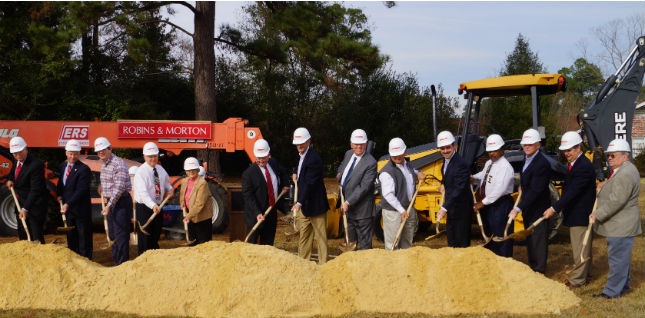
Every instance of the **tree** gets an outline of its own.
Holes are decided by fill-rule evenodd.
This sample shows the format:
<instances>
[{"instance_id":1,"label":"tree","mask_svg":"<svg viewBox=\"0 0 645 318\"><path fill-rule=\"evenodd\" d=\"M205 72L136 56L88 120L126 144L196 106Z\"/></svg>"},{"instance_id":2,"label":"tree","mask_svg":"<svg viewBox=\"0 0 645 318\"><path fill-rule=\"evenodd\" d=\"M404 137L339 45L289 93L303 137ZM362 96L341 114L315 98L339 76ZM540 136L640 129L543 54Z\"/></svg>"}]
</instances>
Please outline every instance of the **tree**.
<instances>
[{"instance_id":1,"label":"tree","mask_svg":"<svg viewBox=\"0 0 645 318\"><path fill-rule=\"evenodd\" d=\"M578 58L571 66L562 68L557 73L564 75L567 81L567 91L560 95L560 98L554 100L556 104L554 114L556 131L562 132L577 128L578 127L577 116L588 104L594 96L604 81L599 67L583 58Z\"/></svg>"},{"instance_id":2,"label":"tree","mask_svg":"<svg viewBox=\"0 0 645 318\"><path fill-rule=\"evenodd\" d=\"M636 44L635 42L638 37L645 34L645 19L642 14L637 14L623 19L618 19L612 20L602 25L593 28L592 32L603 48L603 52L598 55L601 64L604 69L606 74L613 73L617 70Z\"/></svg>"},{"instance_id":3,"label":"tree","mask_svg":"<svg viewBox=\"0 0 645 318\"><path fill-rule=\"evenodd\" d=\"M520 33L517 37L514 50L507 56L503 68L500 72L500 76L544 73L545 71L543 65L539 60L538 55L531 50L527 39Z\"/></svg>"}]
</instances>

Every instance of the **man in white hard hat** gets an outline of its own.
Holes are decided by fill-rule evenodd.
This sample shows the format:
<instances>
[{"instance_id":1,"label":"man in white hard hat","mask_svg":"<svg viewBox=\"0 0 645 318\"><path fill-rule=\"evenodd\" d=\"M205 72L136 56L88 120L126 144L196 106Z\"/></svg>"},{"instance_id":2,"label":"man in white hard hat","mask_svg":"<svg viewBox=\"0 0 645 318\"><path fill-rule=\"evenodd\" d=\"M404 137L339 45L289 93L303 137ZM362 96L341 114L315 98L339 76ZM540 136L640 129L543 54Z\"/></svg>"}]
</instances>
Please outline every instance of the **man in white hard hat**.
<instances>
[{"instance_id":1,"label":"man in white hard hat","mask_svg":"<svg viewBox=\"0 0 645 318\"><path fill-rule=\"evenodd\" d=\"M139 224L144 225L152 215L161 213L161 203L168 197L173 197L173 189L169 182L169 176L163 167L158 164L159 158L159 150L157 146L154 142L147 142L143 148L143 153L145 162L137 169L134 179L134 199L136 203L136 217ZM158 216L145 228L146 234L138 227L137 235L138 239L138 251L139 255L150 249L159 249L158 241L161 233L163 222L163 218Z\"/></svg>"},{"instance_id":2,"label":"man in white hard hat","mask_svg":"<svg viewBox=\"0 0 645 318\"><path fill-rule=\"evenodd\" d=\"M562 211L564 218L563 223L569 228L573 259L575 264L581 263L580 257L584 237L595 198L595 171L592 164L582 151L582 139L579 133L572 131L563 134L559 148L564 154L568 162L568 172L565 178L561 198L544 212L544 217L549 218L557 212ZM591 277L591 270L592 262L591 260L570 274L566 282L567 287L574 288L585 285ZM586 242L583 258L591 258L592 240Z\"/></svg>"},{"instance_id":3,"label":"man in white hard hat","mask_svg":"<svg viewBox=\"0 0 645 318\"><path fill-rule=\"evenodd\" d=\"M341 186L345 201L341 206L342 211L347 214L347 229L350 242L358 241L358 249L372 249L372 238L374 230L375 205L374 196L374 183L377 173L377 163L373 156L366 152L368 139L365 131L361 129L357 129L352 132L350 139L350 143L351 149L346 152L343 160L338 169L337 180Z\"/></svg>"},{"instance_id":4,"label":"man in white hard hat","mask_svg":"<svg viewBox=\"0 0 645 318\"><path fill-rule=\"evenodd\" d=\"M413 199L416 181L421 182L425 181L425 175L410 166L405 157L407 148L403 140L397 137L390 140L388 148L390 159L380 171L379 178L383 200L381 202L382 209L383 227L385 249L392 250L395 248L406 249L412 246L414 236L418 223L418 217L416 211L413 206L408 215L407 210ZM395 237L402 222L406 222L405 223L398 242L398 246L393 246Z\"/></svg>"},{"instance_id":5,"label":"man in white hard hat","mask_svg":"<svg viewBox=\"0 0 645 318\"><path fill-rule=\"evenodd\" d=\"M324 264L327 260L328 245L326 232L327 224L327 217L326 213L329 208L323 176L323 163L321 158L317 152L311 148L311 136L308 130L303 127L295 129L293 136L293 143L297 148L300 158L298 165L292 176L293 181L298 188L298 196L294 200L294 204L291 210L296 212L296 222L299 233L299 242L298 251L299 257L309 260L311 256L311 252L313 247L314 234L318 243L318 248L319 264Z\"/></svg>"},{"instance_id":6,"label":"man in white hard hat","mask_svg":"<svg viewBox=\"0 0 645 318\"><path fill-rule=\"evenodd\" d=\"M13 156L15 161L11 168L6 185L9 188L13 187L15 191L21 208L19 212L16 206L16 220L21 219L25 219L32 240L39 241L44 245L44 227L47 211L47 202L48 192L46 188L45 178L44 165L37 157L28 152L26 141L21 137L17 136L10 139L10 152ZM20 240L27 240L26 230L23 227L22 222L18 221L18 235Z\"/></svg>"},{"instance_id":7,"label":"man in white hard hat","mask_svg":"<svg viewBox=\"0 0 645 318\"><path fill-rule=\"evenodd\" d=\"M245 202L244 207L245 213L246 233L247 235L258 221L263 220L263 222L248 239L249 243L258 243L262 245L273 245L274 241L277 224L277 211L273 211L279 209L284 212L288 212L288 208L283 204L287 201L277 199L280 193L289 191L289 177L286 171L279 163L276 159L271 156L268 142L264 139L260 139L255 141L253 152L257 160L242 173L242 192ZM270 206L274 207L265 218L263 214Z\"/></svg>"},{"instance_id":8,"label":"man in white hard hat","mask_svg":"<svg viewBox=\"0 0 645 318\"><path fill-rule=\"evenodd\" d=\"M106 233L114 243L112 246L112 255L115 265L119 265L129 259L129 236L131 227L132 211L132 198L129 192L132 188L127 166L124 160L112 153L111 145L108 139L104 137L98 137L94 143L94 150L103 162L100 175L101 184L98 190L107 202L101 213L107 216L110 233Z\"/></svg>"},{"instance_id":9,"label":"man in white hard hat","mask_svg":"<svg viewBox=\"0 0 645 318\"><path fill-rule=\"evenodd\" d=\"M504 156L504 141L501 136L497 134L493 134L488 137L486 141L486 150L490 158L485 164L483 170L473 176L474 179L480 181L480 192L481 200L475 203L474 209L480 211L487 234L496 236L503 237L506 224L508 211L513 207L513 201L510 195L513 191L514 181L514 171L512 166ZM486 247L498 255L505 257L512 257L513 251L513 242L510 240L502 242L489 242ZM512 228L508 229L512 232Z\"/></svg>"},{"instance_id":10,"label":"man in white hard hat","mask_svg":"<svg viewBox=\"0 0 645 318\"><path fill-rule=\"evenodd\" d=\"M470 171L468 166L456 151L456 142L452 133L448 131L441 131L437 137L437 146L440 150L444 160L442 168L442 186L444 190L444 202L437 213L437 217L441 219L446 215L446 231L448 246L453 247L468 247L470 244L470 237L471 219L473 212L473 197L470 188Z\"/></svg>"},{"instance_id":11,"label":"man in white hard hat","mask_svg":"<svg viewBox=\"0 0 645 318\"><path fill-rule=\"evenodd\" d=\"M63 203L61 211L66 217L67 226L75 228L67 232L67 244L69 249L91 260L93 248L92 230L90 186L91 176L91 171L89 167L79 160L81 148L79 141L75 140L70 140L66 142L65 151L67 160L59 165L60 177L57 186L57 192L58 200Z\"/></svg>"},{"instance_id":12,"label":"man in white hard hat","mask_svg":"<svg viewBox=\"0 0 645 318\"><path fill-rule=\"evenodd\" d=\"M514 218L520 211L523 215L523 224L526 229L539 218L543 216L543 212L551 205L549 185L551 173L551 169L547 160L539 150L541 144L541 140L538 130L530 128L524 132L520 143L525 154L525 158L522 169L520 173L520 184L522 192L522 197L520 202L516 208L509 210L509 216ZM548 244L548 222L544 221L535 227L533 234L527 237L526 242L529 265L533 270L544 274L546 267L548 252L547 248Z\"/></svg>"},{"instance_id":13,"label":"man in white hard hat","mask_svg":"<svg viewBox=\"0 0 645 318\"><path fill-rule=\"evenodd\" d=\"M640 191L640 179L638 169L630 162L629 155L631 149L629 143L623 139L616 139L611 141L606 149L609 160L609 164L613 170L606 182L598 187L601 188L598 194L597 208L590 216L590 222L595 222L594 229L596 233L606 237L608 249L609 273L605 287L601 293L592 296L596 298L617 298L629 292L631 254L635 237L642 234L638 203L638 198Z\"/></svg>"}]
</instances>

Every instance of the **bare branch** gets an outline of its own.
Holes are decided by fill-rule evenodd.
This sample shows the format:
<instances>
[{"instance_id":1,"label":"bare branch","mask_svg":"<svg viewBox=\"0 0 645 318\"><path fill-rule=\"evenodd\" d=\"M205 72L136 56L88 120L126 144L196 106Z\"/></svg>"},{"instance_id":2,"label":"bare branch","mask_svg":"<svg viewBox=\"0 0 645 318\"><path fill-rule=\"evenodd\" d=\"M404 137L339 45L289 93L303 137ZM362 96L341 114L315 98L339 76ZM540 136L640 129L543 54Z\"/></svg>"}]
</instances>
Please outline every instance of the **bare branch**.
<instances>
[{"instance_id":1,"label":"bare branch","mask_svg":"<svg viewBox=\"0 0 645 318\"><path fill-rule=\"evenodd\" d=\"M181 31L192 38L193 36L194 35L183 28L167 20L157 19L153 20L150 20L143 23L164 23L169 25Z\"/></svg>"},{"instance_id":2,"label":"bare branch","mask_svg":"<svg viewBox=\"0 0 645 318\"><path fill-rule=\"evenodd\" d=\"M194 13L192 14L197 14L197 12L196 8L187 2L185 1L172 1L169 3L177 4L181 5L189 9Z\"/></svg>"}]
</instances>

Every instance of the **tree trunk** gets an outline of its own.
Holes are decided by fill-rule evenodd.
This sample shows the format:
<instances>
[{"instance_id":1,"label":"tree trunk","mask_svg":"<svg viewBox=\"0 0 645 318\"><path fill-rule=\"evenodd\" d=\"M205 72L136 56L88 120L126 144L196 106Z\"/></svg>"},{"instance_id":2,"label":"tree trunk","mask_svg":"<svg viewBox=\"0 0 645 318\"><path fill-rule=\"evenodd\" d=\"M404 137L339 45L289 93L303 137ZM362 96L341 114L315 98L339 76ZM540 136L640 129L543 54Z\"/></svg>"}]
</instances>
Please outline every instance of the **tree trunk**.
<instances>
[{"instance_id":1,"label":"tree trunk","mask_svg":"<svg viewBox=\"0 0 645 318\"><path fill-rule=\"evenodd\" d=\"M194 34L193 38L194 52L194 67L193 71L195 92L195 116L196 120L204 120L217 122L215 92L215 81L214 77L215 71L214 38L215 20L215 2L196 1L196 12L194 15ZM221 172L219 161L219 151L211 151L210 157L206 149L197 153L199 159L204 160L208 160L208 166L209 170L219 175Z\"/></svg>"}]
</instances>

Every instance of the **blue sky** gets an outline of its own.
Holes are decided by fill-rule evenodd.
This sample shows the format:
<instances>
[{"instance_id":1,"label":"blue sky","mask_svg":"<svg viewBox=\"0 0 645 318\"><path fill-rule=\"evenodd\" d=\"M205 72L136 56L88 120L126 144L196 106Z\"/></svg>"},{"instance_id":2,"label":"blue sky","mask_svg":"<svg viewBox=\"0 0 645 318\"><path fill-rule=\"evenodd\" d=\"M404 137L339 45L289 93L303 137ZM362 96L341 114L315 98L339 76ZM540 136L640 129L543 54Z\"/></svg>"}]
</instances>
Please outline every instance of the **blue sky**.
<instances>
[{"instance_id":1,"label":"blue sky","mask_svg":"<svg viewBox=\"0 0 645 318\"><path fill-rule=\"evenodd\" d=\"M409 72L415 74L421 86L443 83L447 95L457 96L458 85L462 82L497 76L508 53L512 52L518 33L523 34L548 71L554 73L564 66L569 66L583 53L576 44L583 39L587 44L590 61L598 63L594 59L602 50L591 29L603 25L614 19L623 19L638 14L645 16L645 1L610 2L590 1L556 2L552 1L534 2L420 2L397 1L397 6L387 9L381 1L343 2L346 6L360 8L367 15L374 42L382 52L390 57L390 63L396 72ZM216 29L225 22L234 25L242 18L241 8L246 2L230 1L216 1ZM177 12L171 20L192 31L192 15L177 5L173 5Z\"/></svg>"}]
</instances>

